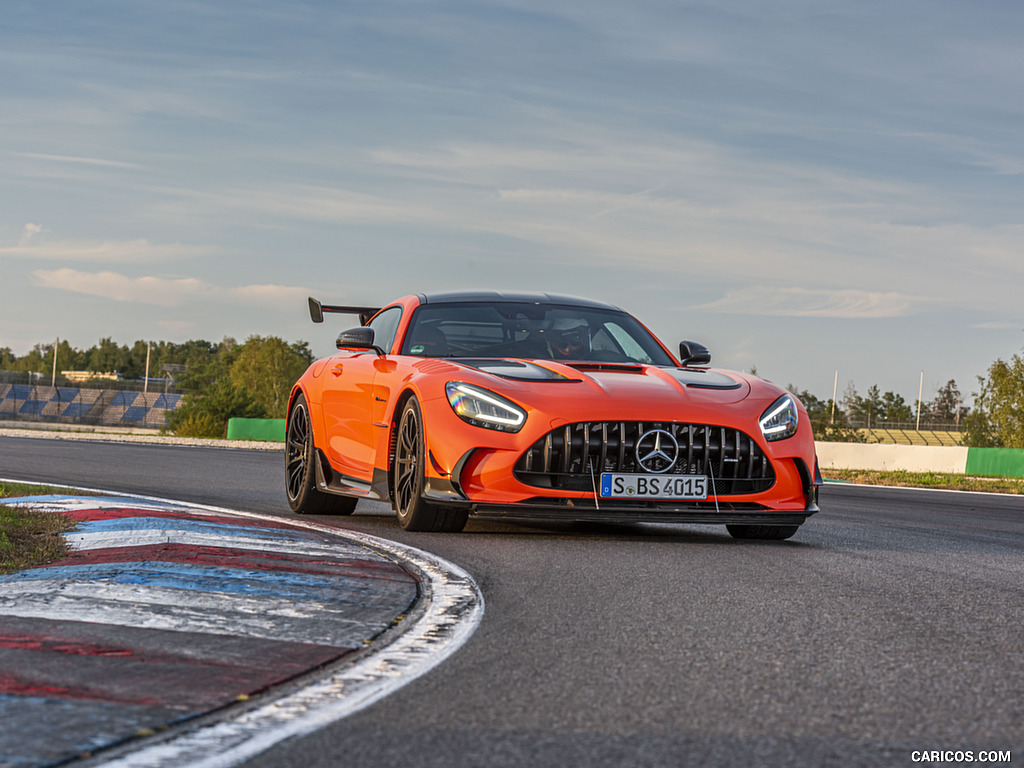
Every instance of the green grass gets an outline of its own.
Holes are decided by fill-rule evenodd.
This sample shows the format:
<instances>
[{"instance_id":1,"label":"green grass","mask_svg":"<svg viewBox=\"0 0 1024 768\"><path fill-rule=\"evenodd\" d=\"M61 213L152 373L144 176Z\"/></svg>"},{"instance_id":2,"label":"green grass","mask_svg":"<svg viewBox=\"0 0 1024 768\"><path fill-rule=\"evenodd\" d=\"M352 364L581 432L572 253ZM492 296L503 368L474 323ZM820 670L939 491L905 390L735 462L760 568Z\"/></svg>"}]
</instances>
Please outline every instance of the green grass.
<instances>
[{"instance_id":1,"label":"green grass","mask_svg":"<svg viewBox=\"0 0 1024 768\"><path fill-rule=\"evenodd\" d=\"M76 522L58 513L44 512L31 509L0 505L0 573L10 573L48 563L66 556L69 550L66 540L61 534L74 529ZM56 493L67 493L67 489L17 483L0 482L0 498L41 495Z\"/></svg>"},{"instance_id":2,"label":"green grass","mask_svg":"<svg viewBox=\"0 0 1024 768\"><path fill-rule=\"evenodd\" d=\"M835 470L822 470L822 474L825 479L861 484L942 489L1011 494L1024 494L1024 478L976 477L954 474L930 473L914 473L903 471Z\"/></svg>"},{"instance_id":3,"label":"green grass","mask_svg":"<svg viewBox=\"0 0 1024 768\"><path fill-rule=\"evenodd\" d=\"M69 550L66 540L61 534L73 529L77 523L61 514L0 505L0 573L10 573L45 564L66 556Z\"/></svg>"},{"instance_id":4,"label":"green grass","mask_svg":"<svg viewBox=\"0 0 1024 768\"><path fill-rule=\"evenodd\" d=\"M26 496L34 496L54 494L67 494L71 492L68 488L45 485L0 481L0 498L6 498ZM75 491L76 494L83 495L91 495L79 491Z\"/></svg>"}]
</instances>

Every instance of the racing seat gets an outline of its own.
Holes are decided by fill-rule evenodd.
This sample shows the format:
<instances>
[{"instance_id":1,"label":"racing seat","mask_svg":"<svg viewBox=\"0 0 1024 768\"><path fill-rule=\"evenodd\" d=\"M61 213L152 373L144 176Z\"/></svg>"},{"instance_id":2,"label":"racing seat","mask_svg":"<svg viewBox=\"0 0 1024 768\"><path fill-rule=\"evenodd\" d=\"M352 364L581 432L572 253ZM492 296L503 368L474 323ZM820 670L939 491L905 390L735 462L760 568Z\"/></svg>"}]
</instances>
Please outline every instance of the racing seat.
<instances>
[{"instance_id":1,"label":"racing seat","mask_svg":"<svg viewBox=\"0 0 1024 768\"><path fill-rule=\"evenodd\" d=\"M436 325L416 329L409 347L410 354L415 356L432 357L444 357L448 355L448 348L447 337Z\"/></svg>"}]
</instances>

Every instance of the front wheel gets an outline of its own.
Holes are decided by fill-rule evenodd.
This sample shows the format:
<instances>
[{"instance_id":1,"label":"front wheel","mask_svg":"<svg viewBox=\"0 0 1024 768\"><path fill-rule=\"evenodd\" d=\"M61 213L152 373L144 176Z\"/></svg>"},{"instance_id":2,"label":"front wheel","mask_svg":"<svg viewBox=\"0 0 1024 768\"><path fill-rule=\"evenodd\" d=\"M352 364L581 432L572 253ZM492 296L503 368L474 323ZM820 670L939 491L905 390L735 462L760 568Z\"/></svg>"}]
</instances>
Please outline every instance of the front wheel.
<instances>
[{"instance_id":1,"label":"front wheel","mask_svg":"<svg viewBox=\"0 0 1024 768\"><path fill-rule=\"evenodd\" d=\"M308 408L304 395L299 394L288 417L285 453L286 493L290 507L295 512L301 514L350 515L354 510L358 499L323 493L315 487L315 448Z\"/></svg>"},{"instance_id":2,"label":"front wheel","mask_svg":"<svg viewBox=\"0 0 1024 768\"><path fill-rule=\"evenodd\" d=\"M732 524L726 526L730 535L737 539L772 540L785 540L791 538L797 531L800 525L748 525Z\"/></svg>"},{"instance_id":3,"label":"front wheel","mask_svg":"<svg viewBox=\"0 0 1024 768\"><path fill-rule=\"evenodd\" d=\"M394 497L393 502L401 527L408 531L457 532L463 530L468 518L468 512L462 509L437 505L429 502L422 497L425 485L425 469L426 455L422 412L414 396L406 402L399 420L394 461Z\"/></svg>"}]
</instances>

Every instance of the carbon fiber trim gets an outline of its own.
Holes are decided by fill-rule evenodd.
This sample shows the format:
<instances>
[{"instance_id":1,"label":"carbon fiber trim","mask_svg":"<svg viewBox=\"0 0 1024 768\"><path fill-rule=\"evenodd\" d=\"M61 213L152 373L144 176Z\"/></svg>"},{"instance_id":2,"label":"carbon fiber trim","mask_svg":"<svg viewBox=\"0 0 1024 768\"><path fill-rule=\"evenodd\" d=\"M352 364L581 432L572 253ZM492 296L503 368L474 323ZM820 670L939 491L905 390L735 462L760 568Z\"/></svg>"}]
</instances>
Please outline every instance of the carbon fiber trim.
<instances>
[{"instance_id":1,"label":"carbon fiber trim","mask_svg":"<svg viewBox=\"0 0 1024 768\"><path fill-rule=\"evenodd\" d=\"M507 519L623 523L743 524L768 525L800 525L818 509L814 508L799 512L772 512L763 508L746 510L733 508L741 505L721 505L718 512L704 504L699 507L688 508L681 506L657 508L616 505L586 506L570 506L563 504L520 503L512 506L475 505L471 510L471 517L483 519Z\"/></svg>"}]
</instances>

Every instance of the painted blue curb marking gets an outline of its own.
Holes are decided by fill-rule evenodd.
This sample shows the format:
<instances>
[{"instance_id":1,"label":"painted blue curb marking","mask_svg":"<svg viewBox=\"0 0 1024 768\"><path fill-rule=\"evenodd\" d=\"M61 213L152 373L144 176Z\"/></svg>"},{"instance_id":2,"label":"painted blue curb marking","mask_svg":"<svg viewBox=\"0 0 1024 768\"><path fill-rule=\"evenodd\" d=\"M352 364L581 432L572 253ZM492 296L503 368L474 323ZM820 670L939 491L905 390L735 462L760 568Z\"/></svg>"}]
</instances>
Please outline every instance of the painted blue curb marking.
<instances>
[{"instance_id":1,"label":"painted blue curb marking","mask_svg":"<svg viewBox=\"0 0 1024 768\"><path fill-rule=\"evenodd\" d=\"M62 566L38 568L0 577L0 584L8 584L41 581L101 581L107 583L132 584L179 589L197 592L239 594L248 596L309 601L323 603L353 602L343 597L362 592L372 595L378 591L367 585L364 579L345 577L316 577L295 573L239 569L220 567L144 561L140 562Z\"/></svg>"},{"instance_id":2,"label":"painted blue curb marking","mask_svg":"<svg viewBox=\"0 0 1024 768\"><path fill-rule=\"evenodd\" d=\"M322 541L324 537L306 532L274 528L212 523L185 518L171 518L135 516L81 522L73 533L89 533L151 530L184 531L254 538L301 542Z\"/></svg>"}]
</instances>

